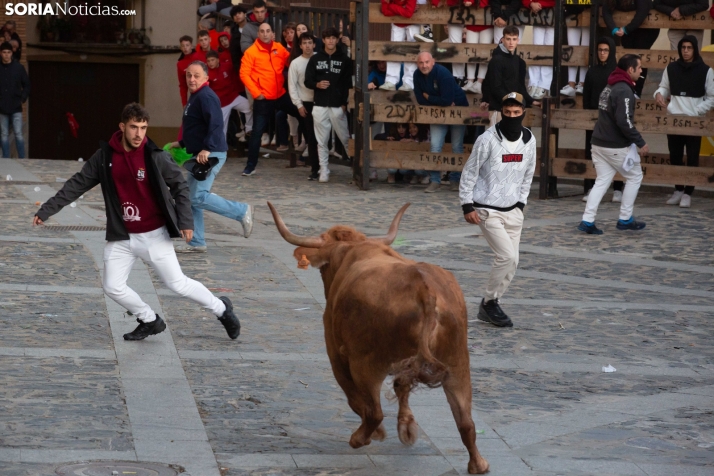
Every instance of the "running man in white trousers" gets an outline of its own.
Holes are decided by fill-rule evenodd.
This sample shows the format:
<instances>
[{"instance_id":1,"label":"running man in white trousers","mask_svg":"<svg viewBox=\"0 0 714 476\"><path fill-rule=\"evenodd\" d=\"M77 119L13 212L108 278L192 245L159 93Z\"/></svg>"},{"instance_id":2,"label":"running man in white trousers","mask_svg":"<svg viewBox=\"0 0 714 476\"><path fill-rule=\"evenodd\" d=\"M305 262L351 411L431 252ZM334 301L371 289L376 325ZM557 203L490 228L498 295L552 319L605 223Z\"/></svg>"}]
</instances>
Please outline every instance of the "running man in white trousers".
<instances>
[{"instance_id":1,"label":"running man in white trousers","mask_svg":"<svg viewBox=\"0 0 714 476\"><path fill-rule=\"evenodd\" d=\"M598 107L599 115L592 135L592 160L597 173L597 178L588 198L584 214L578 229L588 234L598 235L604 233L594 225L598 206L617 172L627 181L622 196L619 219L616 225L617 230L640 230L645 228L645 223L634 219L633 214L634 204L643 176L639 160L635 161L628 157L632 144L636 145L642 153L649 153L649 148L632 122L635 108L635 85L641 74L641 61L638 55L628 54L619 59L617 66L608 79L608 84L600 95Z\"/></svg>"},{"instance_id":2,"label":"running man in white trousers","mask_svg":"<svg viewBox=\"0 0 714 476\"><path fill-rule=\"evenodd\" d=\"M132 102L123 109L119 129L108 143L101 143L100 148L85 164L82 169L67 181L59 192L42 206L33 218L33 225L41 225L50 217L100 183L104 198L107 218L106 245L104 251L104 266L103 287L106 294L136 317L139 324L135 330L123 336L125 340L141 340L165 330L167 325L126 283L136 258L141 258L153 268L168 288L179 295L189 298L214 314L223 325L232 340L240 335L240 324L227 297L216 298L204 285L185 276L181 269L175 253L171 238L183 237L188 243L193 236L193 220L188 186L181 170L168 153L162 150L146 137L149 115L141 105Z\"/></svg>"},{"instance_id":3,"label":"running man in white trousers","mask_svg":"<svg viewBox=\"0 0 714 476\"><path fill-rule=\"evenodd\" d=\"M520 93L512 92L502 98L501 120L482 134L477 140L461 175L459 195L465 219L468 223L479 225L484 236L495 255L488 282L477 317L498 327L512 327L513 323L500 307L499 300L506 292L515 274L519 259L519 245L524 218L523 209L526 205L535 169L536 159L536 140L530 130L521 125L525 114L525 99Z\"/></svg>"}]
</instances>

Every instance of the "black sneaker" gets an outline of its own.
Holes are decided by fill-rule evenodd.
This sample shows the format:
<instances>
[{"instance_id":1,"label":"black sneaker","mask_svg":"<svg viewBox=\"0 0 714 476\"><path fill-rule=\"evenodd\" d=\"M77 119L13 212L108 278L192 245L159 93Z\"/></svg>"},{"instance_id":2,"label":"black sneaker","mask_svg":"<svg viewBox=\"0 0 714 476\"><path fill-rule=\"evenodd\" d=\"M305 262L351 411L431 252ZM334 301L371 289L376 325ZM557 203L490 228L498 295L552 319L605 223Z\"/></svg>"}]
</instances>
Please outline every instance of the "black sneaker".
<instances>
[{"instance_id":1,"label":"black sneaker","mask_svg":"<svg viewBox=\"0 0 714 476\"><path fill-rule=\"evenodd\" d=\"M123 335L124 340L133 341L142 340L151 335L159 334L166 329L166 325L159 315L156 315L156 319L150 323L145 323L138 319L136 320L139 324L135 330L129 333Z\"/></svg>"},{"instance_id":2,"label":"black sneaker","mask_svg":"<svg viewBox=\"0 0 714 476\"><path fill-rule=\"evenodd\" d=\"M488 322L498 327L513 327L512 321L510 319L502 310L497 300L491 300L487 302L483 299L482 300L477 317L477 319Z\"/></svg>"},{"instance_id":3,"label":"black sneaker","mask_svg":"<svg viewBox=\"0 0 714 476\"><path fill-rule=\"evenodd\" d=\"M645 228L646 224L643 222L637 222L634 218L630 218L628 221L618 220L616 227L619 230L641 230Z\"/></svg>"},{"instance_id":4,"label":"black sneaker","mask_svg":"<svg viewBox=\"0 0 714 476\"><path fill-rule=\"evenodd\" d=\"M582 231L588 234L600 235L604 234L602 230L597 228L594 223L590 224L584 221L580 221L582 222L578 225L578 230Z\"/></svg>"},{"instance_id":5,"label":"black sneaker","mask_svg":"<svg viewBox=\"0 0 714 476\"><path fill-rule=\"evenodd\" d=\"M309 181L317 181L319 178L319 173L315 172L314 172L310 174L308 178Z\"/></svg>"},{"instance_id":6,"label":"black sneaker","mask_svg":"<svg viewBox=\"0 0 714 476\"><path fill-rule=\"evenodd\" d=\"M224 313L221 317L218 317L218 320L222 323L225 328L228 335L231 339L236 339L240 334L240 323L238 319L233 312L233 307L231 302L228 297L223 296L218 298L225 303L226 309Z\"/></svg>"},{"instance_id":7,"label":"black sneaker","mask_svg":"<svg viewBox=\"0 0 714 476\"><path fill-rule=\"evenodd\" d=\"M424 25L423 28L423 33L414 35L414 37L417 41L421 42L432 43L434 42L433 37L433 33L430 25Z\"/></svg>"}]
</instances>

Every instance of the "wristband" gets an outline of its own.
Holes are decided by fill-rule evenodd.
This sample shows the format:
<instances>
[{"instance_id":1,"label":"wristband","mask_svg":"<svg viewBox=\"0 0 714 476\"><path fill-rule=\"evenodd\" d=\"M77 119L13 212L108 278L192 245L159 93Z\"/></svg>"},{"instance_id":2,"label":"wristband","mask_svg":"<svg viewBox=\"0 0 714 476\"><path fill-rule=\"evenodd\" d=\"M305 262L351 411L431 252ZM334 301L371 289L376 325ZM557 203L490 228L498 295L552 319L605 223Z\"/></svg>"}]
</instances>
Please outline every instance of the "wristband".
<instances>
[{"instance_id":1,"label":"wristband","mask_svg":"<svg viewBox=\"0 0 714 476\"><path fill-rule=\"evenodd\" d=\"M611 33L612 33L613 37L619 29L620 28L616 28L614 29L613 29Z\"/></svg>"}]
</instances>

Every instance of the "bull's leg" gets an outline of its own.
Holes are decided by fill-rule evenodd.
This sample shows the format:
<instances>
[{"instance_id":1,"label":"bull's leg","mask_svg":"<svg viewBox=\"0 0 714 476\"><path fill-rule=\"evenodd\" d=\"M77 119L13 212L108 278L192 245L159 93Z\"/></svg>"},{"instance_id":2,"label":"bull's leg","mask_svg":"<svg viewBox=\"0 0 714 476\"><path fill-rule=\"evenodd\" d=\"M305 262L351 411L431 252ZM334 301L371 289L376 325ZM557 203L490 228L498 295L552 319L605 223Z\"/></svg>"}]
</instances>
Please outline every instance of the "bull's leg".
<instances>
[{"instance_id":1,"label":"bull's leg","mask_svg":"<svg viewBox=\"0 0 714 476\"><path fill-rule=\"evenodd\" d=\"M354 382L362 398L363 404L362 425L353 433L349 443L354 448L358 448L371 443L371 437L375 435L381 438L386 435L382 422L383 420L383 414L381 406L380 395L381 386L385 376L379 376L369 375L368 371L366 375L357 374L353 373Z\"/></svg>"},{"instance_id":2,"label":"bull's leg","mask_svg":"<svg viewBox=\"0 0 714 476\"><path fill-rule=\"evenodd\" d=\"M449 374L444 380L443 385L446 396L449 403L463 443L469 452L470 458L468 465L468 472L471 474L482 474L488 472L489 468L489 464L479 453L476 444L476 429L471 414L472 393L470 377L468 366L464 369L452 368Z\"/></svg>"},{"instance_id":3,"label":"bull's leg","mask_svg":"<svg viewBox=\"0 0 714 476\"><path fill-rule=\"evenodd\" d=\"M343 390L347 398L350 408L358 415L364 419L364 402L353 380L349 370L349 366L339 363L333 367L333 373L338 383ZM383 441L387 435L383 424L380 424L371 436L374 440Z\"/></svg>"},{"instance_id":4,"label":"bull's leg","mask_svg":"<svg viewBox=\"0 0 714 476\"><path fill-rule=\"evenodd\" d=\"M401 442L406 445L412 445L418 440L418 427L408 401L410 393L410 388L404 385L399 385L396 381L394 384L394 391L398 398L399 407L398 418L398 435Z\"/></svg>"}]
</instances>

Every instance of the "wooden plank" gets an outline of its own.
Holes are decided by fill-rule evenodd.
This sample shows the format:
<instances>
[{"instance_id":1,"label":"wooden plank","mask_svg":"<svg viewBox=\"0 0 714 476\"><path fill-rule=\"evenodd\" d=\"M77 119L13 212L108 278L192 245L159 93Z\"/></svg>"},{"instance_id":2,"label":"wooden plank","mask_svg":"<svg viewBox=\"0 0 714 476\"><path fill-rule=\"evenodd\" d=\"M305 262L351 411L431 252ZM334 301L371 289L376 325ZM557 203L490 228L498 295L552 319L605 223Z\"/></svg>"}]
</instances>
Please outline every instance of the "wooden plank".
<instances>
[{"instance_id":1,"label":"wooden plank","mask_svg":"<svg viewBox=\"0 0 714 476\"><path fill-rule=\"evenodd\" d=\"M714 136L714 119L710 116L698 117L671 115L665 113L640 110L635 112L634 123L640 132L667 134L673 134L693 136ZM592 130L598 118L598 111L592 110L561 109L552 111L551 126L555 128L563 129Z\"/></svg>"},{"instance_id":2,"label":"wooden plank","mask_svg":"<svg viewBox=\"0 0 714 476\"><path fill-rule=\"evenodd\" d=\"M417 55L422 52L430 52L438 63L487 63L491 58L495 45L491 44L472 44L464 43L458 44L448 43L394 42L370 41L369 48L369 59L373 61L416 62ZM527 65L553 66L553 45L519 45L517 52ZM561 65L566 66L588 66L589 46L563 46Z\"/></svg>"},{"instance_id":3,"label":"wooden plank","mask_svg":"<svg viewBox=\"0 0 714 476\"><path fill-rule=\"evenodd\" d=\"M641 56L642 67L658 70L666 69L669 63L677 61L679 58L677 50L645 50L623 49L622 47L618 47L616 53L617 60L626 54L637 54ZM701 56L705 63L709 65L714 64L714 52L700 52Z\"/></svg>"},{"instance_id":4,"label":"wooden plank","mask_svg":"<svg viewBox=\"0 0 714 476\"><path fill-rule=\"evenodd\" d=\"M417 104L413 91L408 92L400 91L388 91L376 89L370 92L370 100L371 104L393 104L397 103L404 104ZM480 105L481 99L481 95L468 92L465 94L470 106L477 107ZM348 108L354 109L354 93L349 98Z\"/></svg>"},{"instance_id":5,"label":"wooden plank","mask_svg":"<svg viewBox=\"0 0 714 476\"><path fill-rule=\"evenodd\" d=\"M706 167L681 167L669 165L651 164L642 164L644 176L643 183L648 184L667 184L671 185L682 184L697 186L711 186L714 181L714 168ZM578 159L556 158L552 160L551 175L566 178L586 178L595 179L597 175L592 161ZM614 180L624 180L618 173Z\"/></svg>"},{"instance_id":6,"label":"wooden plank","mask_svg":"<svg viewBox=\"0 0 714 476\"><path fill-rule=\"evenodd\" d=\"M647 164L652 164L671 165L669 154L657 153L641 154L641 162ZM563 158L585 159L585 149L566 149L560 148L557 153L558 157ZM699 161L699 166L701 167L714 168L714 157L710 156L700 156ZM684 158L684 163L687 163L686 154Z\"/></svg>"},{"instance_id":7,"label":"wooden plank","mask_svg":"<svg viewBox=\"0 0 714 476\"><path fill-rule=\"evenodd\" d=\"M430 148L430 142L423 142L419 143L415 142L388 141L372 140L370 147L370 152L429 152ZM348 145L348 156L354 156L354 140L349 138ZM473 144L464 144L464 154L469 155L473 147ZM447 153L452 153L451 144L445 142L442 152Z\"/></svg>"},{"instance_id":8,"label":"wooden plank","mask_svg":"<svg viewBox=\"0 0 714 476\"><path fill-rule=\"evenodd\" d=\"M466 7L462 5L435 9L427 5L421 5L410 19L397 16L384 16L381 12L379 3L370 3L369 22L371 23L435 24L433 25L449 24L472 25L493 25L493 19L490 8L483 9L476 6ZM553 9L546 9L533 16L529 9L522 9L511 17L509 23L518 26L532 25L539 26L553 26L554 18ZM566 27L586 27L590 25L590 15L589 10L585 10L581 15L566 15Z\"/></svg>"},{"instance_id":9,"label":"wooden plank","mask_svg":"<svg viewBox=\"0 0 714 476\"><path fill-rule=\"evenodd\" d=\"M468 125L489 125L488 111L482 111L479 107L463 106L442 107L432 106L424 106L412 104L377 104L372 106L372 112L371 121L376 122L429 124ZM534 108L526 110L526 117L523 124L527 127L540 124L540 108Z\"/></svg>"},{"instance_id":10,"label":"wooden plank","mask_svg":"<svg viewBox=\"0 0 714 476\"><path fill-rule=\"evenodd\" d=\"M707 10L690 16L685 17L680 20L676 20L663 13L656 10L651 10L648 15L647 19L641 24L639 28L652 28L694 29L707 30L714 29L714 21ZM628 25L633 18L636 12L626 12L616 11L613 15L613 19L616 25ZM606 26L601 15L598 23L602 27Z\"/></svg>"}]
</instances>

